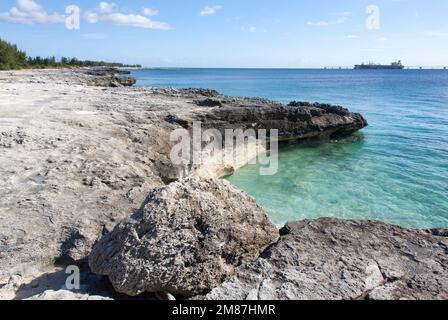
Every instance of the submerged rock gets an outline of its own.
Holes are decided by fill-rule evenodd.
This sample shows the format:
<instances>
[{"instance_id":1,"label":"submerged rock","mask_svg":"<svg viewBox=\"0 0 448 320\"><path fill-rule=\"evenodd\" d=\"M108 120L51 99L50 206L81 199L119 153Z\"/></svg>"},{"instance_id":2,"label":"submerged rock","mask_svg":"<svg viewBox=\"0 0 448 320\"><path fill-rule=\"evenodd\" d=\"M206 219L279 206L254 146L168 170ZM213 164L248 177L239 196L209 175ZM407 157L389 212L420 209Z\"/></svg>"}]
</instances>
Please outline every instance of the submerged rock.
<instances>
[{"instance_id":1,"label":"submerged rock","mask_svg":"<svg viewBox=\"0 0 448 320\"><path fill-rule=\"evenodd\" d=\"M234 273L234 268L244 262L252 261L270 244L278 240L278 231L255 201L243 192L233 188L228 182L216 180L201 180L189 178L156 190L150 194L144 207L133 219L123 221L110 233L105 236L95 245L89 258L89 264L93 272L102 275L107 275L114 287L118 292L133 296L145 292L167 292L178 295L191 296L208 292Z\"/></svg>"},{"instance_id":2,"label":"submerged rock","mask_svg":"<svg viewBox=\"0 0 448 320\"><path fill-rule=\"evenodd\" d=\"M412 230L370 221L348 221L326 218L313 221L290 222L280 232L282 238L268 249L254 262L247 263L237 268L236 274L206 296L205 299L247 299L251 300L278 299L376 299L384 300L401 299L448 299L448 238L444 236L437 236L422 230ZM435 234L447 235L439 229Z\"/></svg>"}]
</instances>

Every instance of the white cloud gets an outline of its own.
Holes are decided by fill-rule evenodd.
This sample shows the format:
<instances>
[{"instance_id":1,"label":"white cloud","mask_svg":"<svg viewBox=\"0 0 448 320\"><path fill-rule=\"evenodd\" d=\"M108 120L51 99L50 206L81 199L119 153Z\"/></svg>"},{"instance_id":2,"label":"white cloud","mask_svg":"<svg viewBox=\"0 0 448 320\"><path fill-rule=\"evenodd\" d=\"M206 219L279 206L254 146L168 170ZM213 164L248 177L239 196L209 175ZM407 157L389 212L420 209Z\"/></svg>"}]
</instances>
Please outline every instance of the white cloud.
<instances>
[{"instance_id":1,"label":"white cloud","mask_svg":"<svg viewBox=\"0 0 448 320\"><path fill-rule=\"evenodd\" d=\"M2 20L14 23L25 24L39 24L62 23L65 21L65 16L57 13L49 14L45 11L42 8L36 1L32 0L16 0L17 6L12 8L7 12L0 13L0 20Z\"/></svg>"},{"instance_id":2,"label":"white cloud","mask_svg":"<svg viewBox=\"0 0 448 320\"><path fill-rule=\"evenodd\" d=\"M116 25L136 27L150 29L154 29L167 30L171 29L170 25L166 23L157 21L152 21L147 17L142 15L134 14L114 13L100 17L101 21L109 22Z\"/></svg>"},{"instance_id":3,"label":"white cloud","mask_svg":"<svg viewBox=\"0 0 448 320\"><path fill-rule=\"evenodd\" d=\"M84 13L84 19L89 23L105 22L121 26L125 26L149 29L167 30L172 28L168 23L152 20L147 16L153 16L158 14L158 10L148 8L144 8L142 14L128 14L117 12L118 8L115 3L101 2L94 11L88 11Z\"/></svg>"},{"instance_id":4,"label":"white cloud","mask_svg":"<svg viewBox=\"0 0 448 320\"><path fill-rule=\"evenodd\" d=\"M143 15L148 16L154 16L158 15L159 11L156 9L148 8L144 8L142 12Z\"/></svg>"},{"instance_id":5,"label":"white cloud","mask_svg":"<svg viewBox=\"0 0 448 320\"><path fill-rule=\"evenodd\" d=\"M360 37L356 35L355 35L347 35L346 38L351 39L355 39Z\"/></svg>"},{"instance_id":6,"label":"white cloud","mask_svg":"<svg viewBox=\"0 0 448 320\"><path fill-rule=\"evenodd\" d=\"M111 13L115 10L117 6L115 3L101 2L100 2L97 8L97 11L100 13Z\"/></svg>"},{"instance_id":7,"label":"white cloud","mask_svg":"<svg viewBox=\"0 0 448 320\"><path fill-rule=\"evenodd\" d=\"M90 11L86 11L83 16L86 21L93 24L98 22L99 18L98 14L96 12Z\"/></svg>"},{"instance_id":8,"label":"white cloud","mask_svg":"<svg viewBox=\"0 0 448 320\"><path fill-rule=\"evenodd\" d=\"M27 12L38 11L42 11L41 7L35 1L31 0L16 0L17 4L20 9Z\"/></svg>"},{"instance_id":9,"label":"white cloud","mask_svg":"<svg viewBox=\"0 0 448 320\"><path fill-rule=\"evenodd\" d=\"M389 40L385 37L381 37L376 40L378 41L385 41Z\"/></svg>"},{"instance_id":10,"label":"white cloud","mask_svg":"<svg viewBox=\"0 0 448 320\"><path fill-rule=\"evenodd\" d=\"M329 25L330 24L326 21L321 21L315 22L309 21L308 20L307 25L312 26L325 27Z\"/></svg>"},{"instance_id":11,"label":"white cloud","mask_svg":"<svg viewBox=\"0 0 448 320\"><path fill-rule=\"evenodd\" d=\"M214 6L205 6L200 13L201 16L213 15L214 14L218 11L224 8L223 7L222 5L216 5Z\"/></svg>"},{"instance_id":12,"label":"white cloud","mask_svg":"<svg viewBox=\"0 0 448 320\"><path fill-rule=\"evenodd\" d=\"M254 26L252 26L248 28L248 32L252 33L256 33L257 32L257 28Z\"/></svg>"},{"instance_id":13,"label":"white cloud","mask_svg":"<svg viewBox=\"0 0 448 320\"><path fill-rule=\"evenodd\" d=\"M158 10L147 8L144 9L142 14L126 14L118 12L118 7L115 3L103 1L99 3L95 10L87 11L82 15L85 21L92 24L99 22L107 22L115 25L135 27L141 28L167 30L172 28L168 23L157 21L153 21L148 17L158 14ZM34 0L16 0L17 6L12 8L7 12L0 13L0 20L16 23L25 24L37 24L64 23L66 16L58 13L49 14Z\"/></svg>"}]
</instances>

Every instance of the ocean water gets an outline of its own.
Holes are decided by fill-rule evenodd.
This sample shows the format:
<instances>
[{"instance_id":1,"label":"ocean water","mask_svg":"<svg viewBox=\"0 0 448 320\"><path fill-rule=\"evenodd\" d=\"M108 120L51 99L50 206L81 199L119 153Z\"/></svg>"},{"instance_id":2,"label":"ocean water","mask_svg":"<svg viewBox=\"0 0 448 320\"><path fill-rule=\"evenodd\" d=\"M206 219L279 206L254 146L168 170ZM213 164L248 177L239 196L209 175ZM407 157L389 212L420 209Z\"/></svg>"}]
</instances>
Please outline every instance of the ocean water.
<instances>
[{"instance_id":1,"label":"ocean water","mask_svg":"<svg viewBox=\"0 0 448 320\"><path fill-rule=\"evenodd\" d=\"M214 89L228 95L265 97L283 102L294 100L329 103L343 105L352 111L362 113L369 122L369 127L349 137L324 144L311 144L281 147L278 173L273 176L260 176L258 165L248 165L229 178L230 182L252 195L268 213L275 223L281 225L287 221L321 217L336 217L350 219L366 219L379 220L408 227L448 227L448 70L297 70L275 69L149 69L132 71L140 86L204 87Z\"/></svg>"}]
</instances>

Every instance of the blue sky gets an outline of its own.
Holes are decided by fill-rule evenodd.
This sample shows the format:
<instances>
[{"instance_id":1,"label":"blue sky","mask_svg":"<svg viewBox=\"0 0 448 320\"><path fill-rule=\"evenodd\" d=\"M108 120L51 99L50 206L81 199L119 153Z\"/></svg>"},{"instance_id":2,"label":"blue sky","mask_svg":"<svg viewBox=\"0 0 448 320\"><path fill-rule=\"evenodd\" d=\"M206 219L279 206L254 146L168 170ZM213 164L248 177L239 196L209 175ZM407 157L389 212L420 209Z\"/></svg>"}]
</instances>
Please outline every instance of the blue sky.
<instances>
[{"instance_id":1,"label":"blue sky","mask_svg":"<svg viewBox=\"0 0 448 320\"><path fill-rule=\"evenodd\" d=\"M373 61L385 63L401 58L407 66L448 66L448 1L441 0L282 0L160 0L110 1L106 2L81 0L2 0L0 4L0 37L17 44L31 55L75 56L82 59L98 59L142 64L149 67L293 67L350 66L361 61ZM68 30L65 25L66 9L68 5L77 5L81 11L80 29ZM374 10L366 11L369 5L375 5ZM366 24L366 20L374 23Z\"/></svg>"}]
</instances>

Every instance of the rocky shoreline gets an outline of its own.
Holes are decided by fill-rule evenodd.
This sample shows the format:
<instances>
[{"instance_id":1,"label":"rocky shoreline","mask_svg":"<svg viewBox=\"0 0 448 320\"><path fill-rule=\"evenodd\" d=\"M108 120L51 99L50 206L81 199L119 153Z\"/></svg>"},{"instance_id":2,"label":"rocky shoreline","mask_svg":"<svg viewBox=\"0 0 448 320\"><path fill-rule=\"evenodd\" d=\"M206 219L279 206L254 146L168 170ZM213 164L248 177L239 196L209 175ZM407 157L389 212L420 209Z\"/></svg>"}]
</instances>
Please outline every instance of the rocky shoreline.
<instances>
[{"instance_id":1,"label":"rocky shoreline","mask_svg":"<svg viewBox=\"0 0 448 320\"><path fill-rule=\"evenodd\" d=\"M133 298L256 299L448 299L447 267L448 247L447 230L410 230L374 222L362 222L325 219L290 223L279 232L263 211L250 197L217 178L233 173L245 163L232 163L225 166L202 167L173 165L169 158L171 148L170 133L179 128L190 130L194 121L201 121L207 128L278 129L280 141L293 142L350 134L368 125L363 117L338 106L293 102L286 106L265 99L226 97L212 90L192 89L125 88L134 82L110 72L99 74L88 69L74 70L29 70L14 72L0 72L0 142L2 193L0 208L0 299L64 299ZM65 283L65 266L74 264L82 268L81 290L73 293L61 290Z\"/></svg>"}]
</instances>

